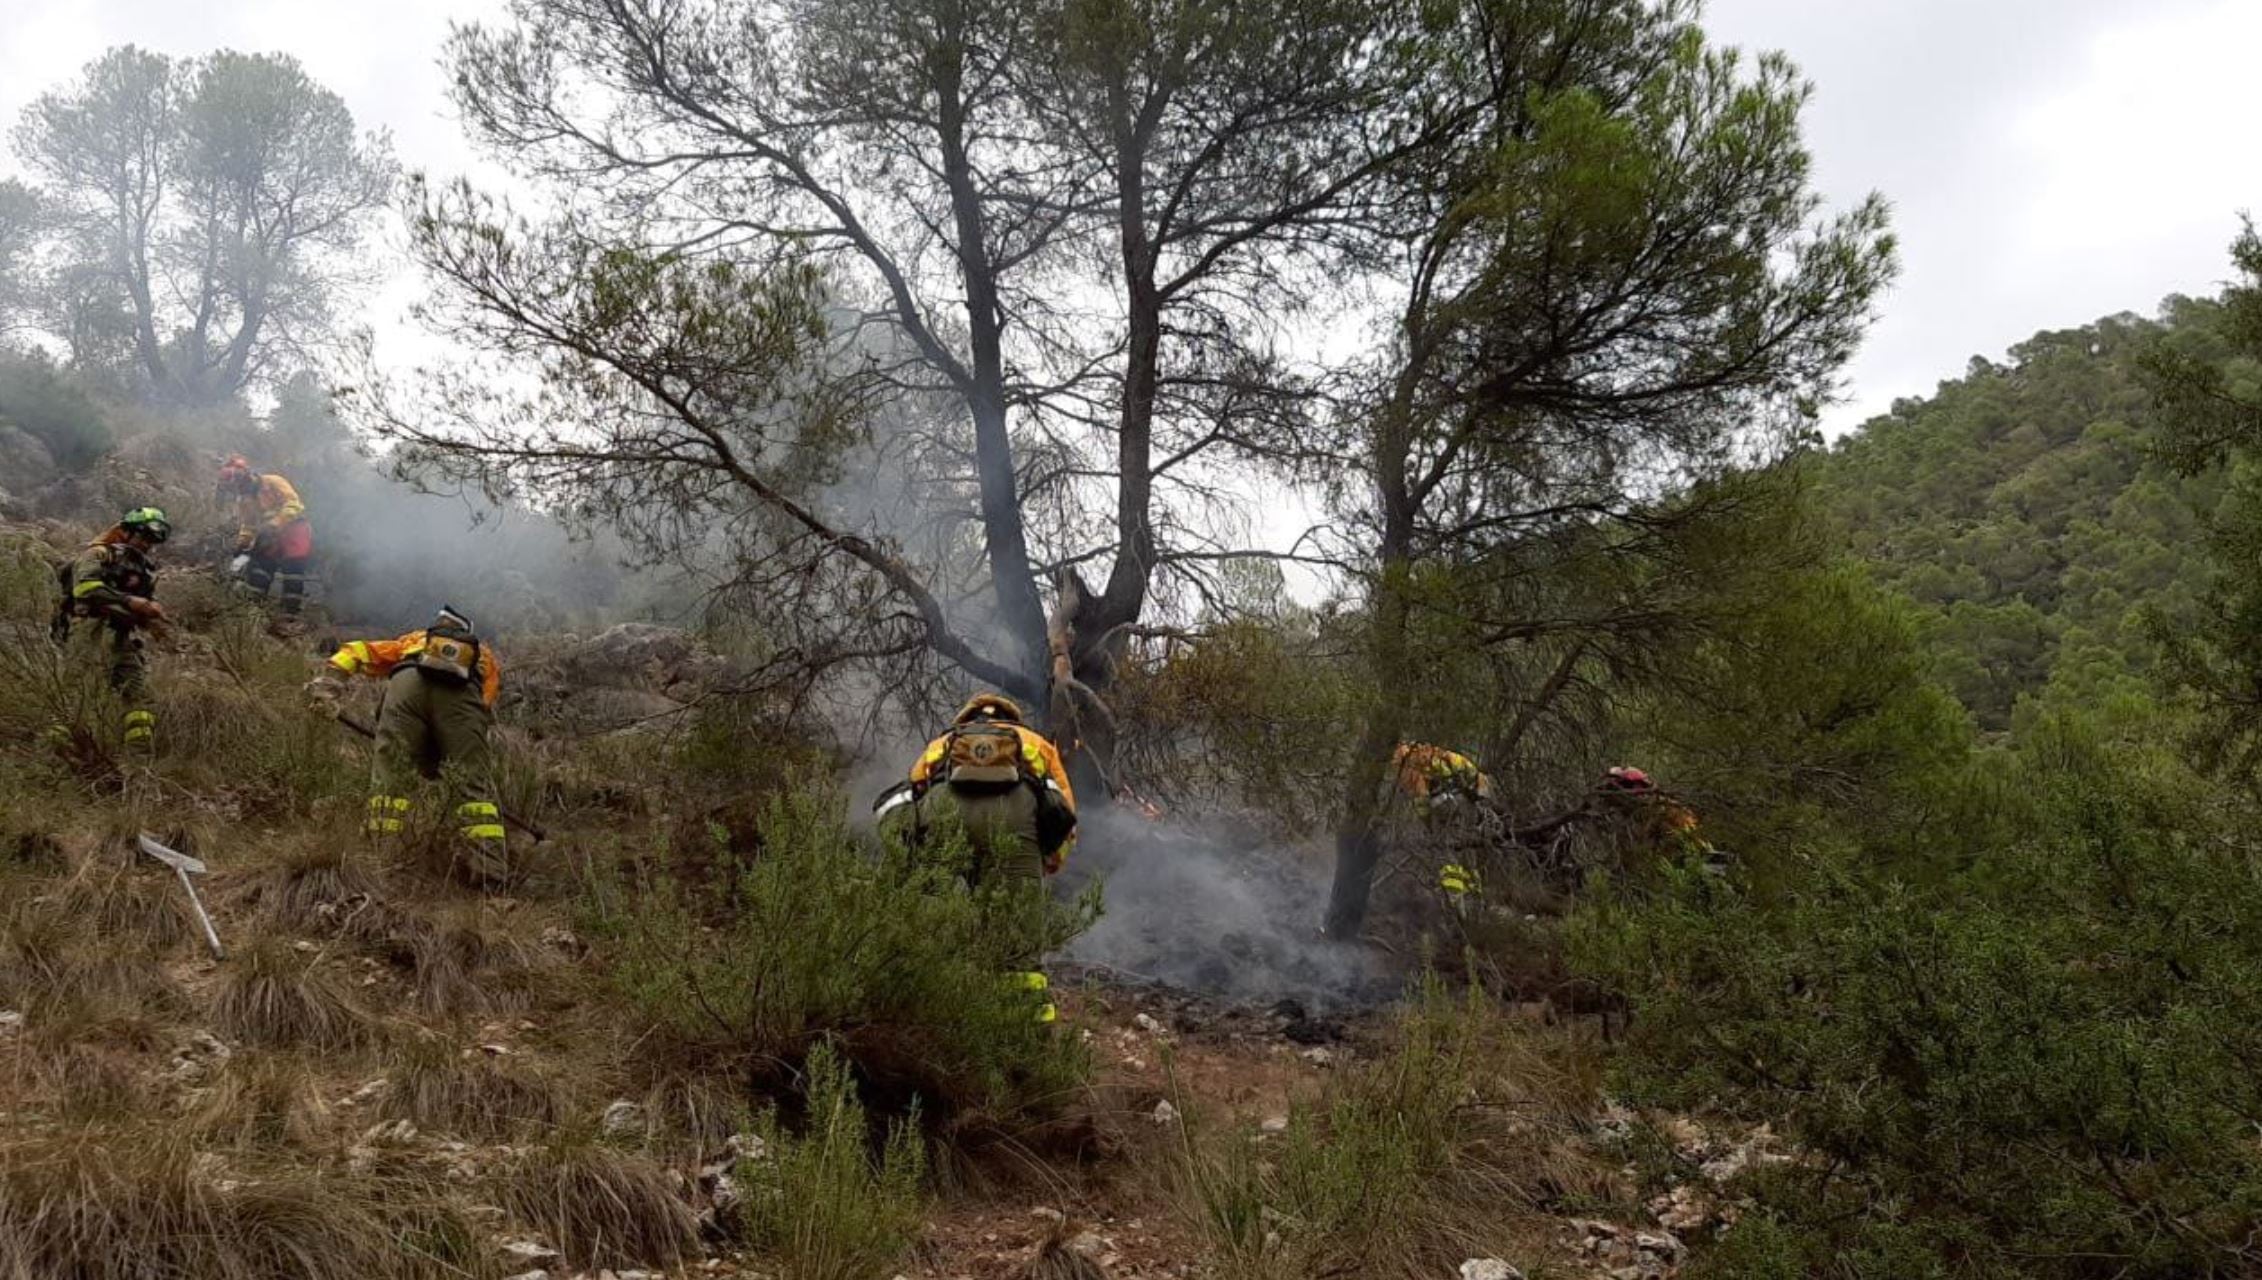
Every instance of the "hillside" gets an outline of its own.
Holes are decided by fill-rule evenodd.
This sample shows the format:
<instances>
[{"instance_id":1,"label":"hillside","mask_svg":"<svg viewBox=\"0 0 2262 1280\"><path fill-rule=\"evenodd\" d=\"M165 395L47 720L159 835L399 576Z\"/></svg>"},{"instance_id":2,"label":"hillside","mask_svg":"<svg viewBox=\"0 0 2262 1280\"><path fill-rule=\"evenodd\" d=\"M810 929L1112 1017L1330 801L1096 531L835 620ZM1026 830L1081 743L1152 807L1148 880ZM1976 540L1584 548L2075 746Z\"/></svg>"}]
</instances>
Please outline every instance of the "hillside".
<instances>
[{"instance_id":1,"label":"hillside","mask_svg":"<svg viewBox=\"0 0 2262 1280\"><path fill-rule=\"evenodd\" d=\"M995 929L927 872L876 857L839 819L850 799L809 781L831 751L759 699L704 697L730 664L684 633L629 626L586 640L524 628L505 631L507 805L548 835L514 835L515 882L490 895L454 883L443 833L430 829L389 853L360 838L367 751L300 695L320 641L273 629L196 564L171 568L162 591L179 626L154 647L160 749L152 760L122 754L85 644L59 654L45 640L49 558L93 533L90 508L0 528L0 1052L0 1273L100 1277L503 1277L688 1274L828 1280L1297 1274L1359 1258L1345 1275L1436 1276L1497 1257L1534 1276L1669 1275L1682 1250L1656 1214L1686 1230L1714 1221L1709 1181L1655 1206L1618 1170L1631 1121L1599 1097L1593 1028L1441 990L1407 1007L1281 1002L1245 941L1202 961L1234 999L1152 984L1102 965L1060 965L1062 1025L1044 1030L994 977ZM198 885L229 955L210 957L177 880L133 845L144 830L211 868ZM1692 1165L1747 1149L1734 1133L1683 1126ZM129 439L90 472L167 455L157 442ZM1307 933L1283 918L1256 945L1272 953ZM194 471L142 473L165 492L193 492ZM1095 837L1087 871L1123 856ZM364 687L347 711L367 720L376 694ZM1239 899L1266 900L1243 863ZM358 634L317 612L316 633Z\"/></svg>"},{"instance_id":2,"label":"hillside","mask_svg":"<svg viewBox=\"0 0 2262 1280\"><path fill-rule=\"evenodd\" d=\"M2182 479L2153 457L2147 438L2148 394L2138 380L2137 356L2163 332L2205 336L2220 310L2216 303L2176 299L2158 321L2120 314L2074 329L2043 332L2012 348L2002 363L1976 358L1962 377L1942 382L1931 396L1902 401L1836 443L1813 471L1822 505L1845 527L1851 552L1884 584L1920 602L1943 678L1987 730L2008 729L2017 701L2056 689L2084 703L2148 675L2154 654L2138 612L2149 605L2174 616L2191 613L2210 576L2203 529L2226 491L2221 474Z\"/></svg>"}]
</instances>

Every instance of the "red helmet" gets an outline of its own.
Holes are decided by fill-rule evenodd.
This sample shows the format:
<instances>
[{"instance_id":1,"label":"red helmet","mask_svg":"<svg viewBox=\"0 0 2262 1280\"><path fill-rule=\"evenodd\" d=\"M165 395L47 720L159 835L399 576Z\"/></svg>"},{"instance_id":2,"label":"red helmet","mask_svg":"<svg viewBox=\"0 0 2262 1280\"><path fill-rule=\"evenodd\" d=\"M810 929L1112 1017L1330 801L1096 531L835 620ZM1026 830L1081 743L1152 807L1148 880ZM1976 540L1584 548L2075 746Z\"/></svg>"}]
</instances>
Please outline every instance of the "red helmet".
<instances>
[{"instance_id":1,"label":"red helmet","mask_svg":"<svg viewBox=\"0 0 2262 1280\"><path fill-rule=\"evenodd\" d=\"M1633 793L1648 793L1656 790L1656 784L1645 772L1638 768L1623 765L1611 767L1606 771L1604 784L1606 788Z\"/></svg>"},{"instance_id":2,"label":"red helmet","mask_svg":"<svg viewBox=\"0 0 2262 1280\"><path fill-rule=\"evenodd\" d=\"M243 492L256 484L256 476L248 460L241 455L232 455L223 462L218 474L218 489L223 492Z\"/></svg>"}]
</instances>

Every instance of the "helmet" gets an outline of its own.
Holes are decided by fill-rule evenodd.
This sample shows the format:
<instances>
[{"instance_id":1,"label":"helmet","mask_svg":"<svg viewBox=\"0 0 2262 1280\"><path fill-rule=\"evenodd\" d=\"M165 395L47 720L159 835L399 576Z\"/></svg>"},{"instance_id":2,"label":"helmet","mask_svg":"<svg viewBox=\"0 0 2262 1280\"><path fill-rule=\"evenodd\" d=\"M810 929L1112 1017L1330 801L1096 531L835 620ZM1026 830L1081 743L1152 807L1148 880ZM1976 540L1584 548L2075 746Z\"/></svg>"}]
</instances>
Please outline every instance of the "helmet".
<instances>
[{"instance_id":1,"label":"helmet","mask_svg":"<svg viewBox=\"0 0 2262 1280\"><path fill-rule=\"evenodd\" d=\"M473 621L450 605L443 605L427 628L428 632L468 640L476 638L476 629Z\"/></svg>"},{"instance_id":2,"label":"helmet","mask_svg":"<svg viewBox=\"0 0 2262 1280\"><path fill-rule=\"evenodd\" d=\"M255 487L257 478L248 460L243 455L232 455L223 462L218 474L217 488L222 492L243 492Z\"/></svg>"},{"instance_id":3,"label":"helmet","mask_svg":"<svg viewBox=\"0 0 2262 1280\"><path fill-rule=\"evenodd\" d=\"M979 720L992 720L1018 724L1023 723L1023 711L1012 699L998 693L981 693L968 700L955 716L954 724L963 725Z\"/></svg>"},{"instance_id":4,"label":"helmet","mask_svg":"<svg viewBox=\"0 0 2262 1280\"><path fill-rule=\"evenodd\" d=\"M1642 770L1631 766L1613 766L1606 771L1604 784L1607 788L1632 793L1646 793L1656 790L1655 782Z\"/></svg>"},{"instance_id":5,"label":"helmet","mask_svg":"<svg viewBox=\"0 0 2262 1280\"><path fill-rule=\"evenodd\" d=\"M120 521L120 526L130 533L142 535L154 543L164 543L170 536L170 524L164 512L153 505L128 510Z\"/></svg>"}]
</instances>

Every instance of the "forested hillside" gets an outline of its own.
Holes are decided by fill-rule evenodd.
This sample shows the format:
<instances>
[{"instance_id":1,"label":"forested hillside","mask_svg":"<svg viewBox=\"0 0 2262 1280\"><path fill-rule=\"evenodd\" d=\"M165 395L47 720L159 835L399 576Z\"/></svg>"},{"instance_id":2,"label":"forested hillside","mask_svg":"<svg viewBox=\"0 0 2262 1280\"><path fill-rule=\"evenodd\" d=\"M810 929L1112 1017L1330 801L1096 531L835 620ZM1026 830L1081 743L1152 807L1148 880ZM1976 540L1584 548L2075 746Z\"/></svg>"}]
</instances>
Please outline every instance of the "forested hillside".
<instances>
[{"instance_id":1,"label":"forested hillside","mask_svg":"<svg viewBox=\"0 0 2262 1280\"><path fill-rule=\"evenodd\" d=\"M2152 405L2139 373L2139 355L2165 334L2212 348L2219 304L2177 298L2154 321L2123 313L2074 329L2047 331L2013 347L2002 363L1975 357L1963 377L1943 382L1931 397L1904 400L1835 445L1815 470L1823 507L1844 524L1853 554L1870 564L1877 580L1922 604L1942 677L1987 730L2008 729L2019 698L2050 693L2086 705L2119 688L2139 687L2158 656L2142 617L2147 606L2167 617L2190 616L2211 577L2204 529L2227 492L2221 472L2181 477L2158 457L2145 423Z\"/></svg>"}]
</instances>

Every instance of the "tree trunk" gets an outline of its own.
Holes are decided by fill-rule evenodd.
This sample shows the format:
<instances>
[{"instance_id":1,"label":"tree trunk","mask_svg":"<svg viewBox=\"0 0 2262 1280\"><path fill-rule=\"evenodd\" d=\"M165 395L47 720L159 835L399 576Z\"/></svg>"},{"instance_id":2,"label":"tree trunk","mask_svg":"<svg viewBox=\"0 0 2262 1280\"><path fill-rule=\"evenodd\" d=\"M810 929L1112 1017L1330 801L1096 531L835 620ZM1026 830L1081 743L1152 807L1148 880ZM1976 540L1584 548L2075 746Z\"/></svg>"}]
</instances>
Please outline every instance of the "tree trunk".
<instances>
[{"instance_id":1,"label":"tree trunk","mask_svg":"<svg viewBox=\"0 0 2262 1280\"><path fill-rule=\"evenodd\" d=\"M1336 839L1337 862L1325 927L1328 937L1354 940L1365 919L1375 870L1381 856L1380 829L1387 792L1387 764L1404 731L1404 717L1412 682L1408 668L1413 563L1412 555L1415 503L1406 472L1411 448L1411 407L1415 383L1411 372L1401 375L1395 395L1385 408L1374 448L1374 472L1383 519L1378 578L1372 608L1369 652L1375 695L1347 768Z\"/></svg>"}]
</instances>

